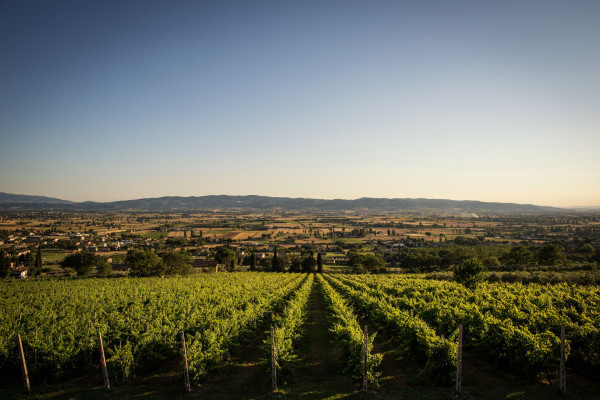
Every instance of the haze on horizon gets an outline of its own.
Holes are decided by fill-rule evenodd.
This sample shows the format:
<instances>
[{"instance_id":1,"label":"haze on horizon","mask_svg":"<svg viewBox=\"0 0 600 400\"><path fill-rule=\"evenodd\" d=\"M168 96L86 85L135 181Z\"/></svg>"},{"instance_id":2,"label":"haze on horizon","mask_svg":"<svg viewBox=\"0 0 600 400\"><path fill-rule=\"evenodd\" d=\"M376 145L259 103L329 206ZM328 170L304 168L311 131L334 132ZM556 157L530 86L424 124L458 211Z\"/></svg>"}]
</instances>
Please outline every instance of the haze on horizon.
<instances>
[{"instance_id":1,"label":"haze on horizon","mask_svg":"<svg viewBox=\"0 0 600 400\"><path fill-rule=\"evenodd\" d=\"M362 197L427 198L523 203L560 207L600 205L600 48L600 2L596 1L374 1L115 1L13 1L0 2L0 191L54 197L75 201L107 201L166 196L198 196L216 194L353 199Z\"/></svg>"}]
</instances>

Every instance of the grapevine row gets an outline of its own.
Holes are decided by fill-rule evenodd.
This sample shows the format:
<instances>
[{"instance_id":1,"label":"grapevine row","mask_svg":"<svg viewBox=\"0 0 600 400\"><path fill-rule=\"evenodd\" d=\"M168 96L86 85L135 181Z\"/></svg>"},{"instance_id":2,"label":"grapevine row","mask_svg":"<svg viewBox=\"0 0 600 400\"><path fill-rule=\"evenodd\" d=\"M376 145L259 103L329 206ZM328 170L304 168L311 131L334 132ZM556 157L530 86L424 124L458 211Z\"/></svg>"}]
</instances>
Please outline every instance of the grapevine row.
<instances>
[{"instance_id":1,"label":"grapevine row","mask_svg":"<svg viewBox=\"0 0 600 400\"><path fill-rule=\"evenodd\" d=\"M424 372L445 384L452 382L456 368L457 345L453 341L437 335L423 320L395 307L386 300L374 295L366 288L349 281L343 282L338 278L327 276L327 280L346 297L366 312L371 320L386 327L397 337L404 340L413 353L425 361Z\"/></svg>"},{"instance_id":2,"label":"grapevine row","mask_svg":"<svg viewBox=\"0 0 600 400\"><path fill-rule=\"evenodd\" d=\"M317 277L323 290L326 303L332 331L346 353L347 363L344 373L350 374L354 378L359 379L363 376L365 344L365 337L355 316L352 309L343 297L319 274ZM367 377L369 382L376 383L378 374L375 370L380 364L383 356L379 354L371 354L375 335L368 335L367 346Z\"/></svg>"},{"instance_id":3,"label":"grapevine row","mask_svg":"<svg viewBox=\"0 0 600 400\"><path fill-rule=\"evenodd\" d=\"M274 335L274 346L271 345L270 338L264 342L268 360L274 359L276 364L277 372L277 377L285 376L289 369L289 363L295 359L294 348L294 342L300 335L300 329L305 319L306 306L313 287L314 279L314 274L309 274L300 288L294 293L293 297L289 300L281 314L274 317L273 321ZM271 352L273 346L275 351L273 355Z\"/></svg>"},{"instance_id":4,"label":"grapevine row","mask_svg":"<svg viewBox=\"0 0 600 400\"><path fill-rule=\"evenodd\" d=\"M541 372L546 372L555 368L559 360L560 339L551 332L532 333L525 327L514 325L510 319L501 320L487 313L483 313L476 304L464 300L450 305L442 297L428 303L421 299L418 291L414 291L415 296L393 297L384 290L371 288L366 284L350 278L344 278L344 282L371 295L374 299L404 313L417 315L432 326L436 327L439 334L446 335L452 335L458 325L463 324L465 328L465 343L472 344L481 350L482 354L507 365L510 369L523 374L534 376Z\"/></svg>"},{"instance_id":5,"label":"grapevine row","mask_svg":"<svg viewBox=\"0 0 600 400\"><path fill-rule=\"evenodd\" d=\"M231 311L227 316L212 323L212 328L194 332L188 332L189 343L187 349L189 371L192 381L196 382L203 378L209 370L218 364L234 345L238 344L243 339L245 335L255 331L258 325L268 313L272 312L277 305L299 287L303 276L299 275L296 279L288 280L286 284L261 296L241 309Z\"/></svg>"}]
</instances>

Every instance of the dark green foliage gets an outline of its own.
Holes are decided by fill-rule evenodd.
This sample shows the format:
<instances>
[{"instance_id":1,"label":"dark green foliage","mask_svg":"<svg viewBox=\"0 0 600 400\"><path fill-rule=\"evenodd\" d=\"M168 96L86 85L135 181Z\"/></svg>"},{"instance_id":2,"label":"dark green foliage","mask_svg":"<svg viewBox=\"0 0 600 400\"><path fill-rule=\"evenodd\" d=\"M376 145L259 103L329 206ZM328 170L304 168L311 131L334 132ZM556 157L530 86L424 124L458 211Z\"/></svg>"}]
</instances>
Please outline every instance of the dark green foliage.
<instances>
[{"instance_id":1,"label":"dark green foliage","mask_svg":"<svg viewBox=\"0 0 600 400\"><path fill-rule=\"evenodd\" d=\"M460 246L455 244L446 246L434 247L412 248L403 247L399 253L393 256L389 257L389 261L397 264L402 268L414 272L428 272L448 270L468 259L473 258L477 258L487 266L493 266L498 265L500 259L504 260L507 246L487 246L483 245L473 246Z\"/></svg>"},{"instance_id":2,"label":"dark green foliage","mask_svg":"<svg viewBox=\"0 0 600 400\"><path fill-rule=\"evenodd\" d=\"M233 249L226 247L219 247L216 249L215 260L222 264L229 266L233 260L234 264L237 262L237 254Z\"/></svg>"},{"instance_id":3,"label":"dark green foliage","mask_svg":"<svg viewBox=\"0 0 600 400\"><path fill-rule=\"evenodd\" d=\"M302 266L303 272L308 273L310 273L315 272L316 262L313 256L309 255L304 258L302 262Z\"/></svg>"},{"instance_id":4,"label":"dark green foliage","mask_svg":"<svg viewBox=\"0 0 600 400\"><path fill-rule=\"evenodd\" d=\"M31 270L31 276L36 276L42 273L42 258L41 245L38 245L36 255L34 266Z\"/></svg>"},{"instance_id":5,"label":"dark green foliage","mask_svg":"<svg viewBox=\"0 0 600 400\"><path fill-rule=\"evenodd\" d=\"M480 244L483 237L477 238L465 237L461 236L457 236L454 240L454 244L458 245L471 246L475 246Z\"/></svg>"},{"instance_id":6,"label":"dark green foliage","mask_svg":"<svg viewBox=\"0 0 600 400\"><path fill-rule=\"evenodd\" d=\"M102 258L97 262L96 269L96 274L99 276L105 277L111 275L113 270L111 264L107 262L104 258Z\"/></svg>"},{"instance_id":7,"label":"dark green foliage","mask_svg":"<svg viewBox=\"0 0 600 400\"><path fill-rule=\"evenodd\" d=\"M292 254L290 257L290 265L288 271L291 272L302 272L303 270L303 261L302 257L298 254Z\"/></svg>"},{"instance_id":8,"label":"dark green foliage","mask_svg":"<svg viewBox=\"0 0 600 400\"><path fill-rule=\"evenodd\" d=\"M565 260L562 246L555 244L545 244L539 251L537 257L539 265L555 265L560 262Z\"/></svg>"},{"instance_id":9,"label":"dark green foliage","mask_svg":"<svg viewBox=\"0 0 600 400\"><path fill-rule=\"evenodd\" d=\"M28 252L28 253L20 255L18 259L19 264L22 264L27 267L32 268L34 264L34 259L32 254L30 253L32 252Z\"/></svg>"},{"instance_id":10,"label":"dark green foliage","mask_svg":"<svg viewBox=\"0 0 600 400\"><path fill-rule=\"evenodd\" d=\"M273 272L281 272L281 268L277 252L277 246L274 247L274 252L271 265L271 268Z\"/></svg>"},{"instance_id":11,"label":"dark green foliage","mask_svg":"<svg viewBox=\"0 0 600 400\"><path fill-rule=\"evenodd\" d=\"M480 283L485 279L486 273L486 269L481 262L477 259L469 259L454 268L454 277L455 281L470 289L474 289Z\"/></svg>"},{"instance_id":12,"label":"dark green foliage","mask_svg":"<svg viewBox=\"0 0 600 400\"><path fill-rule=\"evenodd\" d=\"M188 253L181 251L177 252L173 251L168 251L160 255L165 266L165 273L168 275L188 275L193 273L192 260Z\"/></svg>"},{"instance_id":13,"label":"dark green foliage","mask_svg":"<svg viewBox=\"0 0 600 400\"><path fill-rule=\"evenodd\" d=\"M379 255L371 254L364 254L352 252L349 254L349 258L348 265L350 266L353 273L377 273L386 271L385 262Z\"/></svg>"},{"instance_id":14,"label":"dark green foliage","mask_svg":"<svg viewBox=\"0 0 600 400\"><path fill-rule=\"evenodd\" d=\"M317 255L317 272L322 274L323 270L322 256L320 252Z\"/></svg>"},{"instance_id":15,"label":"dark green foliage","mask_svg":"<svg viewBox=\"0 0 600 400\"><path fill-rule=\"evenodd\" d=\"M285 253L283 254L278 256L278 260L279 266L280 271L283 272L289 271L289 270L291 266L292 259L290 255Z\"/></svg>"},{"instance_id":16,"label":"dark green foliage","mask_svg":"<svg viewBox=\"0 0 600 400\"><path fill-rule=\"evenodd\" d=\"M6 256L5 256L3 251L0 251L0 277L4 277L9 275L10 271L10 265L11 261L10 257Z\"/></svg>"},{"instance_id":17,"label":"dark green foliage","mask_svg":"<svg viewBox=\"0 0 600 400\"><path fill-rule=\"evenodd\" d=\"M63 268L67 268L74 269L78 275L89 275L95 272L95 269L100 262L103 261L103 258L98 256L91 252L87 251L83 251L81 252L75 253L68 256L62 261L61 265Z\"/></svg>"},{"instance_id":18,"label":"dark green foliage","mask_svg":"<svg viewBox=\"0 0 600 400\"><path fill-rule=\"evenodd\" d=\"M130 275L139 277L150 276L156 276L163 275L166 271L165 265L160 257L148 250L133 249L133 250L128 251L125 261L130 266L131 270Z\"/></svg>"},{"instance_id":19,"label":"dark green foliage","mask_svg":"<svg viewBox=\"0 0 600 400\"><path fill-rule=\"evenodd\" d=\"M583 246L580 250L581 257L586 261L593 262L595 258L596 254L596 251L592 245L588 243Z\"/></svg>"},{"instance_id":20,"label":"dark green foliage","mask_svg":"<svg viewBox=\"0 0 600 400\"><path fill-rule=\"evenodd\" d=\"M254 251L251 253L250 262L250 270L252 271L256 270L256 255Z\"/></svg>"},{"instance_id":21,"label":"dark green foliage","mask_svg":"<svg viewBox=\"0 0 600 400\"><path fill-rule=\"evenodd\" d=\"M511 265L528 265L534 263L534 255L526 246L520 245L511 248L510 250L502 259L506 264Z\"/></svg>"}]
</instances>

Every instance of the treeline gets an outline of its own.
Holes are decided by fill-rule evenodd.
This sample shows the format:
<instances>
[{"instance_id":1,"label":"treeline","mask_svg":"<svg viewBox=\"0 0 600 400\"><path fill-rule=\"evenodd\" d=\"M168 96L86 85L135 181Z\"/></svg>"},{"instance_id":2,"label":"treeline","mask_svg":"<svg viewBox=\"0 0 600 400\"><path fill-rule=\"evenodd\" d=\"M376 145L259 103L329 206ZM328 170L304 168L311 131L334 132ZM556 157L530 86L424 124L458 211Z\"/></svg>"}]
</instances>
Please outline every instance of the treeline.
<instances>
[{"instance_id":1,"label":"treeline","mask_svg":"<svg viewBox=\"0 0 600 400\"><path fill-rule=\"evenodd\" d=\"M311 247L301 247L294 251L279 248L275 245L272 257L267 257L258 259L255 251L251 251L241 259L241 264L248 266L250 270L261 270L271 272L303 272L308 273L317 272L321 273L323 270L323 264L325 261L322 253L316 253ZM217 248L216 260L219 261L219 249L229 249L225 247Z\"/></svg>"},{"instance_id":2,"label":"treeline","mask_svg":"<svg viewBox=\"0 0 600 400\"><path fill-rule=\"evenodd\" d=\"M512 269L516 267L561 266L566 267L578 263L600 263L600 251L589 244L585 244L571 248L567 251L562 245L554 243L548 243L543 245L527 245L523 244L514 246L504 245L496 245L492 246L480 244L468 245L445 245L437 247L408 248L403 246L396 254L387 253L384 257L389 264L413 272L428 272L449 270L453 265L459 264L468 259L477 259L490 269Z\"/></svg>"},{"instance_id":3,"label":"treeline","mask_svg":"<svg viewBox=\"0 0 600 400\"><path fill-rule=\"evenodd\" d=\"M596 268L590 267L588 264L581 267L587 269L568 270L551 267L543 270L488 271L484 276L484 280L488 282L521 283L525 284L529 283L546 284L557 284L561 283L583 285L600 285L600 271ZM439 271L425 274L424 277L428 279L432 279L450 281L455 281L455 275L449 271Z\"/></svg>"},{"instance_id":4,"label":"treeline","mask_svg":"<svg viewBox=\"0 0 600 400\"><path fill-rule=\"evenodd\" d=\"M168 251L157 254L147 249L133 249L128 251L124 261L130 268L130 276L144 277L149 276L188 275L194 272L192 265L192 259L190 255L183 251ZM75 271L78 276L109 276L113 271L112 264L108 263L107 258L88 251L82 251L67 256L61 263L62 269Z\"/></svg>"}]
</instances>

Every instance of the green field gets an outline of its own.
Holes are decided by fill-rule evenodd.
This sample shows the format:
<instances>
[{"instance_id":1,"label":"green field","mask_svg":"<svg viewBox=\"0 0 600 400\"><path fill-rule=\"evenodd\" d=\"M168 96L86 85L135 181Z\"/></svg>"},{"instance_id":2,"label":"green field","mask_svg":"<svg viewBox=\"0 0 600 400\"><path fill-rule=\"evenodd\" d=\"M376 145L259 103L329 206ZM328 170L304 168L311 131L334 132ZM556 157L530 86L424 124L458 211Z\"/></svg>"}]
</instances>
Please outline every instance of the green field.
<instances>
[{"instance_id":1,"label":"green field","mask_svg":"<svg viewBox=\"0 0 600 400\"><path fill-rule=\"evenodd\" d=\"M67 255L72 254L72 252L42 252L42 258L45 263L48 262L59 262L63 260Z\"/></svg>"}]
</instances>

